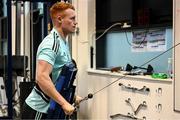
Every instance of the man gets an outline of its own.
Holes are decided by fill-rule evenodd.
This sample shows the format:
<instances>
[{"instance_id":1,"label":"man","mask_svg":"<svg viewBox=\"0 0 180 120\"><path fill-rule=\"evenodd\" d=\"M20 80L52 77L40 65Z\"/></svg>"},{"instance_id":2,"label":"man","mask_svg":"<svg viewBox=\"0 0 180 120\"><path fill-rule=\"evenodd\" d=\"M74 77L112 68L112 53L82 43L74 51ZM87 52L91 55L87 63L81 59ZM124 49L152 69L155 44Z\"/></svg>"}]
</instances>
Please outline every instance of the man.
<instances>
[{"instance_id":1,"label":"man","mask_svg":"<svg viewBox=\"0 0 180 120\"><path fill-rule=\"evenodd\" d=\"M22 118L29 119L45 119L47 114L47 111L49 107L49 97L54 100L61 106L64 111L66 115L71 115L73 112L75 108L64 99L61 95L56 89L54 85L58 77L62 67L66 64L66 63L71 62L71 55L70 55L68 43L67 44L66 38L69 34L75 32L75 30L77 23L75 19L75 13L74 8L70 3L62 2L56 2L50 9L50 14L52 21L53 25L53 29L47 37L46 36L40 45L39 45L37 53L36 75L36 82L37 84L32 91L25 101L24 109L22 114ZM51 80L50 74L52 74L52 78ZM80 101L81 97L79 100Z\"/></svg>"}]
</instances>

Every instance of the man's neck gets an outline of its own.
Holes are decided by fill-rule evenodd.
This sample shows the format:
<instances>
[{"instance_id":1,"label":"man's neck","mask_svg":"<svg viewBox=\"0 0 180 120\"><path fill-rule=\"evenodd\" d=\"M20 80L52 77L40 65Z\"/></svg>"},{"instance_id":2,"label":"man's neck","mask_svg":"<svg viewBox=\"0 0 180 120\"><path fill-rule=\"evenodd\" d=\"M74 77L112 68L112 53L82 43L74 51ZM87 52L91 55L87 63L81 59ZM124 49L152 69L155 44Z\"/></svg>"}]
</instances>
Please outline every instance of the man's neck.
<instances>
[{"instance_id":1,"label":"man's neck","mask_svg":"<svg viewBox=\"0 0 180 120\"><path fill-rule=\"evenodd\" d=\"M64 40L65 40L67 36L68 35L64 33L61 28L59 28L55 27L55 28L59 34L63 39Z\"/></svg>"}]
</instances>

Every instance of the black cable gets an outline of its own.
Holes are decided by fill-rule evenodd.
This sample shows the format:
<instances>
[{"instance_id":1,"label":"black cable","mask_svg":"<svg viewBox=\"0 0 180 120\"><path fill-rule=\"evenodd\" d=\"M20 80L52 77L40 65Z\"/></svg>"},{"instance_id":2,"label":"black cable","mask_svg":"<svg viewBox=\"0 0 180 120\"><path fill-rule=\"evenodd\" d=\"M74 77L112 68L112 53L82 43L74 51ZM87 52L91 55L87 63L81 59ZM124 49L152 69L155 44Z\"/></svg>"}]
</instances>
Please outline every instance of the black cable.
<instances>
[{"instance_id":1,"label":"black cable","mask_svg":"<svg viewBox=\"0 0 180 120\"><path fill-rule=\"evenodd\" d=\"M136 47L140 47L144 42L147 36L147 34L149 30L148 28L145 33L144 37L142 41L139 42L141 43L137 46L138 45L134 45L130 43L127 35L127 31L125 29L125 34L127 43L131 46ZM133 34L133 31L132 32Z\"/></svg>"},{"instance_id":2,"label":"black cable","mask_svg":"<svg viewBox=\"0 0 180 120\"><path fill-rule=\"evenodd\" d=\"M169 51L179 45L180 43L178 43L176 44L165 51L154 57L149 60L140 66L141 67L145 65L150 62L159 57L165 53Z\"/></svg>"},{"instance_id":3,"label":"black cable","mask_svg":"<svg viewBox=\"0 0 180 120\"><path fill-rule=\"evenodd\" d=\"M149 60L140 66L141 67L147 64L157 58L161 56L167 52L171 50L179 45L180 45L180 43L178 43L176 44L165 51L154 57ZM97 91L91 94L93 95L93 96L101 91L115 83L121 79L126 77L128 75L123 75L125 76L122 76L118 78L114 81L104 87Z\"/></svg>"},{"instance_id":4,"label":"black cable","mask_svg":"<svg viewBox=\"0 0 180 120\"><path fill-rule=\"evenodd\" d=\"M180 43L177 44L171 47L165 51L154 57L146 62L139 67L141 67L147 64L157 58L164 54L170 50L174 48L180 44ZM93 95L91 92L92 96L103 90L108 87L115 83L121 79L126 77L128 75L123 75L125 76L122 76L117 79L113 82L112 82L109 84L105 86L99 90L93 93ZM118 26L116 25L121 25L119 26L123 25L120 23L116 23L112 25L108 28L99 36L95 39L95 41L99 39L113 27ZM139 46L144 42L146 37L149 30L147 29L144 37ZM129 43L126 31L125 32L127 40L128 44Z\"/></svg>"},{"instance_id":5,"label":"black cable","mask_svg":"<svg viewBox=\"0 0 180 120\"><path fill-rule=\"evenodd\" d=\"M127 76L128 75L126 75L119 77L119 78L106 86L97 91L92 94L93 96L101 91L115 83L121 79Z\"/></svg>"}]
</instances>

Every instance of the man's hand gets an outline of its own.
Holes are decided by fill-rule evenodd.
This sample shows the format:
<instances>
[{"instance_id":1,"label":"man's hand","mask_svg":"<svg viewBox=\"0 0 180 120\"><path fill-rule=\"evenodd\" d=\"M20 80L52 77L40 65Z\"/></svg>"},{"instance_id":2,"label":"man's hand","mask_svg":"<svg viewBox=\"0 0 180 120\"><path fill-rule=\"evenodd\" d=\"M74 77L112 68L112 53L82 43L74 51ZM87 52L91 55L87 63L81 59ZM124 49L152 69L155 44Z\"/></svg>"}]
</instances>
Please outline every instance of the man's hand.
<instances>
[{"instance_id":1,"label":"man's hand","mask_svg":"<svg viewBox=\"0 0 180 120\"><path fill-rule=\"evenodd\" d=\"M62 105L62 109L63 109L66 115L70 115L73 114L73 113L75 109L71 104L67 103L66 103Z\"/></svg>"},{"instance_id":2,"label":"man's hand","mask_svg":"<svg viewBox=\"0 0 180 120\"><path fill-rule=\"evenodd\" d=\"M83 98L81 97L76 95L75 98L75 104L78 105L79 105L79 104Z\"/></svg>"}]
</instances>

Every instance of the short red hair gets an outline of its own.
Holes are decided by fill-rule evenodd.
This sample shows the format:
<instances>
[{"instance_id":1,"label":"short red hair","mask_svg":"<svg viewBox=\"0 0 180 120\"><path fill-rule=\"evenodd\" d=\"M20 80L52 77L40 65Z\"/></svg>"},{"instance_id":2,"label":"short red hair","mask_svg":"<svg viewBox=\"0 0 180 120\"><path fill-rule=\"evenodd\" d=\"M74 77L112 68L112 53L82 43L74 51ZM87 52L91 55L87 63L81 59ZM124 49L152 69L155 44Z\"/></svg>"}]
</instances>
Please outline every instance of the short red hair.
<instances>
[{"instance_id":1,"label":"short red hair","mask_svg":"<svg viewBox=\"0 0 180 120\"><path fill-rule=\"evenodd\" d=\"M63 13L63 11L70 8L71 9L75 10L74 6L72 4L64 2L58 2L54 4L53 4L51 8L50 9L50 14L52 21L57 15L57 13Z\"/></svg>"}]
</instances>

